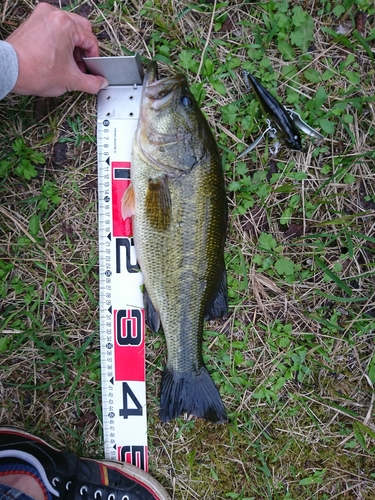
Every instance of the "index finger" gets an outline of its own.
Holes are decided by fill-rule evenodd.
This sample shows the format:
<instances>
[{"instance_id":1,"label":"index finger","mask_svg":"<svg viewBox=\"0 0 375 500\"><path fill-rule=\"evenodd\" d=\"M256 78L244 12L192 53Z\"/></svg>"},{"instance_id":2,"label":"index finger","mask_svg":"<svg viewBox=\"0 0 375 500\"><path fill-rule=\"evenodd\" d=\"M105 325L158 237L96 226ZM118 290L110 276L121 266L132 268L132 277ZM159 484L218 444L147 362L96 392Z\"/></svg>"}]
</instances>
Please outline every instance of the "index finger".
<instances>
[{"instance_id":1,"label":"index finger","mask_svg":"<svg viewBox=\"0 0 375 500\"><path fill-rule=\"evenodd\" d=\"M78 24L83 28L91 32L92 32L92 26L90 22L87 18L81 16L75 13L70 12L66 12L66 13L70 18L72 21Z\"/></svg>"},{"instance_id":2,"label":"index finger","mask_svg":"<svg viewBox=\"0 0 375 500\"><path fill-rule=\"evenodd\" d=\"M86 57L99 57L99 49L98 42L95 36L89 31L83 28L77 27L76 33L74 35L74 44L75 48L80 48L85 53Z\"/></svg>"}]
</instances>

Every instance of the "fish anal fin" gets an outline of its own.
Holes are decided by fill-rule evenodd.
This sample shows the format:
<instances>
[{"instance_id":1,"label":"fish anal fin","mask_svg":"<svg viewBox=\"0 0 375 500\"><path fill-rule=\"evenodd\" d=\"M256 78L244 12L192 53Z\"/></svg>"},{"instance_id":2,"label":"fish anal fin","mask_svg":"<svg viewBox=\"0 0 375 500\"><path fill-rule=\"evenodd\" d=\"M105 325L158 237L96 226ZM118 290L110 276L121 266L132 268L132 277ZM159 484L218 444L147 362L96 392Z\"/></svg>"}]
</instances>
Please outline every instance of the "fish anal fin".
<instances>
[{"instance_id":1,"label":"fish anal fin","mask_svg":"<svg viewBox=\"0 0 375 500\"><path fill-rule=\"evenodd\" d=\"M167 422L174 418L177 418L182 412L187 412L194 416L208 420L215 423L226 423L228 420L225 409L218 390L205 367L202 365L198 371L188 372L178 372L166 366L163 373L161 386L160 405L160 417L163 422Z\"/></svg>"},{"instance_id":2,"label":"fish anal fin","mask_svg":"<svg viewBox=\"0 0 375 500\"><path fill-rule=\"evenodd\" d=\"M150 178L148 186L145 203L147 216L151 225L156 229L161 230L166 230L170 226L171 218L171 197L168 182L168 178L165 176L155 181Z\"/></svg>"},{"instance_id":3,"label":"fish anal fin","mask_svg":"<svg viewBox=\"0 0 375 500\"><path fill-rule=\"evenodd\" d=\"M122 217L124 220L129 217L133 216L135 212L135 201L134 190L132 184L130 184L124 193L121 200L121 211Z\"/></svg>"},{"instance_id":4,"label":"fish anal fin","mask_svg":"<svg viewBox=\"0 0 375 500\"><path fill-rule=\"evenodd\" d=\"M146 320L147 325L150 329L152 332L156 333L159 331L160 327L160 318L158 313L154 307L148 294L146 288L144 288L144 295L143 295Z\"/></svg>"},{"instance_id":5,"label":"fish anal fin","mask_svg":"<svg viewBox=\"0 0 375 500\"><path fill-rule=\"evenodd\" d=\"M211 299L207 305L205 316L205 320L211 320L222 317L227 315L228 311L228 305L227 282L226 271L224 266L221 280L216 292L215 296Z\"/></svg>"}]
</instances>

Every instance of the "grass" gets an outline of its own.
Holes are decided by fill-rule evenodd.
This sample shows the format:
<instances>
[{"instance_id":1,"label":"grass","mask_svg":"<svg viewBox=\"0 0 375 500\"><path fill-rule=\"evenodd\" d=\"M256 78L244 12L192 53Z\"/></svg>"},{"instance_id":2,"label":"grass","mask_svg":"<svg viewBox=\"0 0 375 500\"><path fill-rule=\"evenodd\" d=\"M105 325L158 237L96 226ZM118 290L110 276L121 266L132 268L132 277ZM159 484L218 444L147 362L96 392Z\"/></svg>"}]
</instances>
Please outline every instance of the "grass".
<instances>
[{"instance_id":1,"label":"grass","mask_svg":"<svg viewBox=\"0 0 375 500\"><path fill-rule=\"evenodd\" d=\"M374 7L368 2L244 2L173 2L169 0L133 2L62 2L64 7L88 16L100 41L102 55L140 54L145 62L150 56L158 61L163 75L177 69L185 72L218 140L227 182L230 217L226 250L230 312L227 318L206 324L203 354L223 397L231 421L227 426L217 426L185 416L163 425L158 419L158 389L166 350L163 335L147 333L147 371L150 471L176 499L372 499L375 494L375 428L373 412L375 398L374 307L375 110L373 57ZM0 103L0 363L0 424L17 424L48 439L53 444L88 457L102 457L100 373L98 334L98 275L96 197L95 97L73 93L57 99L44 100L10 95ZM304 120L327 136L319 145L305 135L302 153L281 148L275 156L265 141L240 162L235 158L266 126L257 102L242 80L241 68L251 71L278 99L297 110ZM1 32L3 39L26 17L33 2L18 0L0 6Z\"/></svg>"}]
</instances>

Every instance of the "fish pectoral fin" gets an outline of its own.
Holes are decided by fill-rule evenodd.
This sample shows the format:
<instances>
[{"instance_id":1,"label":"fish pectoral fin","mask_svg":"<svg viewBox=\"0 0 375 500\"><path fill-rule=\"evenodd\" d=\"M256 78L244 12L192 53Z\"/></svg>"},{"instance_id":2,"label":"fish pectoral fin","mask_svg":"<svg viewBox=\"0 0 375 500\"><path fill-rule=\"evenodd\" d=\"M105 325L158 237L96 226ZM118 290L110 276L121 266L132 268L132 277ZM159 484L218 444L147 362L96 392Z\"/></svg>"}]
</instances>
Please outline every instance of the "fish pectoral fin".
<instances>
[{"instance_id":1,"label":"fish pectoral fin","mask_svg":"<svg viewBox=\"0 0 375 500\"><path fill-rule=\"evenodd\" d=\"M144 304L146 319L147 326L149 327L152 332L156 333L159 331L160 327L160 318L158 313L154 307L149 296L146 288L144 288Z\"/></svg>"},{"instance_id":2,"label":"fish pectoral fin","mask_svg":"<svg viewBox=\"0 0 375 500\"><path fill-rule=\"evenodd\" d=\"M147 190L145 204L147 216L152 227L159 230L165 230L169 227L171 220L171 196L169 188L167 175L155 181L149 178L148 188Z\"/></svg>"},{"instance_id":3,"label":"fish pectoral fin","mask_svg":"<svg viewBox=\"0 0 375 500\"><path fill-rule=\"evenodd\" d=\"M228 312L228 305L227 282L225 266L222 275L221 281L217 289L216 294L209 302L206 309L205 320L211 320L225 316Z\"/></svg>"},{"instance_id":4,"label":"fish pectoral fin","mask_svg":"<svg viewBox=\"0 0 375 500\"><path fill-rule=\"evenodd\" d=\"M121 200L121 211L122 217L124 220L129 217L133 216L135 212L135 199L133 186L134 185L130 184L124 193Z\"/></svg>"}]
</instances>

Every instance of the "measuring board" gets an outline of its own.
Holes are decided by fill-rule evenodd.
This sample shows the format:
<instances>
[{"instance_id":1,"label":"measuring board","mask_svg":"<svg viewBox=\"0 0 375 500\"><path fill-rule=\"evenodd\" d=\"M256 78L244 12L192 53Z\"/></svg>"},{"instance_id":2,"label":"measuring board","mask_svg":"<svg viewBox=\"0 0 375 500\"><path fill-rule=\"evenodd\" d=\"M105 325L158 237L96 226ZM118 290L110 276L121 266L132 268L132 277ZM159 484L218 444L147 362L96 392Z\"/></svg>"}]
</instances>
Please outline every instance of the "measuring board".
<instances>
[{"instance_id":1,"label":"measuring board","mask_svg":"<svg viewBox=\"0 0 375 500\"><path fill-rule=\"evenodd\" d=\"M85 62L91 73L105 76L110 83L109 87L98 93L97 130L98 181L98 202L100 299L100 334L103 428L105 455L107 459L129 462L147 471L148 466L145 373L145 320L141 287L143 280L136 260L130 219L123 220L121 214L121 199L130 182L131 157L133 137L138 123L143 74L138 56L126 57L85 58Z\"/></svg>"}]
</instances>

